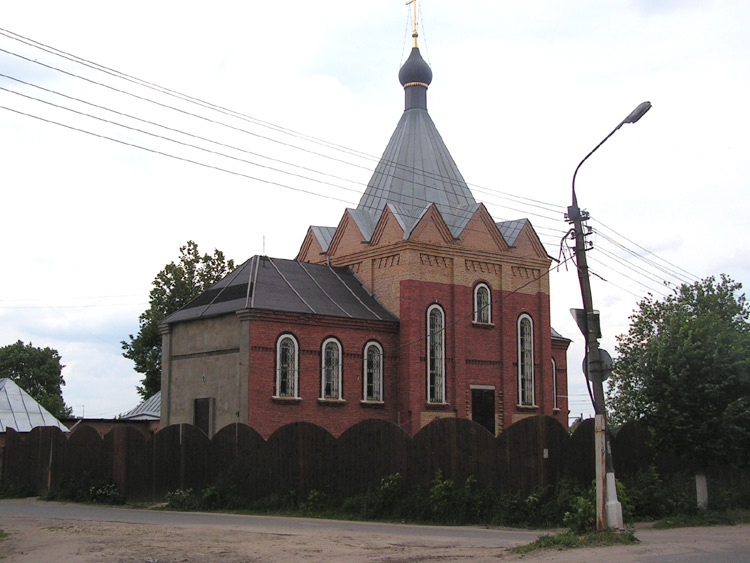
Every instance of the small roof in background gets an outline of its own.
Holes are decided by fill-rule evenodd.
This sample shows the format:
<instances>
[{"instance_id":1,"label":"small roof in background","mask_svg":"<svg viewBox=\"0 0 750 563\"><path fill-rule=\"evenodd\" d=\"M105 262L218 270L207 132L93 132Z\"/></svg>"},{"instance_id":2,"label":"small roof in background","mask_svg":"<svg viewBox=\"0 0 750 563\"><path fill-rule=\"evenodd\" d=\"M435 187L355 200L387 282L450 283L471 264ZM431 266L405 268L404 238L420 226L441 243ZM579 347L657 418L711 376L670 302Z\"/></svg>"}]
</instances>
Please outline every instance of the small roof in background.
<instances>
[{"instance_id":1,"label":"small roof in background","mask_svg":"<svg viewBox=\"0 0 750 563\"><path fill-rule=\"evenodd\" d=\"M514 246L519 234L528 221L528 219L524 219L505 221L496 223L497 226L504 238L506 242L509 246Z\"/></svg>"},{"instance_id":2,"label":"small roof in background","mask_svg":"<svg viewBox=\"0 0 750 563\"><path fill-rule=\"evenodd\" d=\"M65 432L69 431L66 427L12 380L7 378L0 378L0 432L6 432L7 428L12 428L19 432L28 432L39 426L54 426Z\"/></svg>"},{"instance_id":3,"label":"small roof in background","mask_svg":"<svg viewBox=\"0 0 750 563\"><path fill-rule=\"evenodd\" d=\"M159 391L136 407L121 416L122 419L131 420L160 420L161 400L161 392Z\"/></svg>"},{"instance_id":4,"label":"small roof in background","mask_svg":"<svg viewBox=\"0 0 750 563\"><path fill-rule=\"evenodd\" d=\"M337 228L333 227L311 226L313 233L316 237L323 251L323 252L327 252L333 237L335 235Z\"/></svg>"},{"instance_id":5,"label":"small roof in background","mask_svg":"<svg viewBox=\"0 0 750 563\"><path fill-rule=\"evenodd\" d=\"M551 336L552 340L557 340L571 342L573 341L563 336L553 328L551 326Z\"/></svg>"}]
</instances>

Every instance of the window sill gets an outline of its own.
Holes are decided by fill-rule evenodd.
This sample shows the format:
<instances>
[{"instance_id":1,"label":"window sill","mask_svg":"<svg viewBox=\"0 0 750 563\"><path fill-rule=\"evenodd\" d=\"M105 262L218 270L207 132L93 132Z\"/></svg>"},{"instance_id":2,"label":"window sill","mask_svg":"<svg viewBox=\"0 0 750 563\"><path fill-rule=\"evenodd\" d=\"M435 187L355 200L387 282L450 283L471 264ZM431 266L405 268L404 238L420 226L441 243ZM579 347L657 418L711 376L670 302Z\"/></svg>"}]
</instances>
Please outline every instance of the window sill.
<instances>
[{"instance_id":1,"label":"window sill","mask_svg":"<svg viewBox=\"0 0 750 563\"><path fill-rule=\"evenodd\" d=\"M519 410L538 410L540 407L537 405L521 405L519 404L515 407Z\"/></svg>"},{"instance_id":2,"label":"window sill","mask_svg":"<svg viewBox=\"0 0 750 563\"><path fill-rule=\"evenodd\" d=\"M425 406L429 410L449 410L450 408L450 404L444 402L440 403L434 402L427 402Z\"/></svg>"},{"instance_id":3,"label":"window sill","mask_svg":"<svg viewBox=\"0 0 750 563\"><path fill-rule=\"evenodd\" d=\"M346 405L346 400L342 399L324 398L318 398L318 404L323 406L327 406L338 407Z\"/></svg>"},{"instance_id":4,"label":"window sill","mask_svg":"<svg viewBox=\"0 0 750 563\"><path fill-rule=\"evenodd\" d=\"M472 326L475 328L488 329L492 329L496 326L492 323L485 323L474 321L472 321Z\"/></svg>"},{"instance_id":5,"label":"window sill","mask_svg":"<svg viewBox=\"0 0 750 563\"><path fill-rule=\"evenodd\" d=\"M368 400L361 400L360 403L361 406L367 408L384 408L385 404L384 401Z\"/></svg>"},{"instance_id":6,"label":"window sill","mask_svg":"<svg viewBox=\"0 0 750 563\"><path fill-rule=\"evenodd\" d=\"M298 404L302 402L301 397L296 397L276 396L272 396L272 402L280 404Z\"/></svg>"},{"instance_id":7,"label":"window sill","mask_svg":"<svg viewBox=\"0 0 750 563\"><path fill-rule=\"evenodd\" d=\"M561 412L561 409L559 408L553 408L553 413L557 413Z\"/></svg>"}]
</instances>

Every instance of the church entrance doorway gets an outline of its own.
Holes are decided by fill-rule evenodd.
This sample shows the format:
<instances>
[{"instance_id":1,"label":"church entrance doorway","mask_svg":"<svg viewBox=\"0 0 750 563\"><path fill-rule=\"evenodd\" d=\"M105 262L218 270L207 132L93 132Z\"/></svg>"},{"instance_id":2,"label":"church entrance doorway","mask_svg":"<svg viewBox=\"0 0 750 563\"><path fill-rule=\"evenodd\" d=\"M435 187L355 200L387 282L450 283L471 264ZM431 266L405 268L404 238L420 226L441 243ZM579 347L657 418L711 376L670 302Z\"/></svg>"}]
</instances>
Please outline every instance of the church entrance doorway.
<instances>
[{"instance_id":1,"label":"church entrance doorway","mask_svg":"<svg viewBox=\"0 0 750 563\"><path fill-rule=\"evenodd\" d=\"M491 386L478 386L471 385L472 414L472 420L485 427L495 436L495 389Z\"/></svg>"}]
</instances>

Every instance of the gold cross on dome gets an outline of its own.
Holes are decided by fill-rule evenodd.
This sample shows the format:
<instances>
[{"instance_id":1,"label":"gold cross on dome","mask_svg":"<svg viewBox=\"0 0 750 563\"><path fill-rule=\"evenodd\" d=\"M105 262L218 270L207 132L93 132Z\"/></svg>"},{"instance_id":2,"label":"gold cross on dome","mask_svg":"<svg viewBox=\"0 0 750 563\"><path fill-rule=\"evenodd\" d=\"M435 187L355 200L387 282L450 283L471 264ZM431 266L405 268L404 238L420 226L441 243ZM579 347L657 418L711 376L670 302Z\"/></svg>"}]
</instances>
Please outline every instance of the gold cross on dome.
<instances>
[{"instance_id":1,"label":"gold cross on dome","mask_svg":"<svg viewBox=\"0 0 750 563\"><path fill-rule=\"evenodd\" d=\"M417 16L417 0L408 0L404 3L407 5L413 4L413 14L412 18L413 22L413 30L412 34L413 40L413 46L414 48L418 47L417 41L418 33L417 29L418 25Z\"/></svg>"}]
</instances>

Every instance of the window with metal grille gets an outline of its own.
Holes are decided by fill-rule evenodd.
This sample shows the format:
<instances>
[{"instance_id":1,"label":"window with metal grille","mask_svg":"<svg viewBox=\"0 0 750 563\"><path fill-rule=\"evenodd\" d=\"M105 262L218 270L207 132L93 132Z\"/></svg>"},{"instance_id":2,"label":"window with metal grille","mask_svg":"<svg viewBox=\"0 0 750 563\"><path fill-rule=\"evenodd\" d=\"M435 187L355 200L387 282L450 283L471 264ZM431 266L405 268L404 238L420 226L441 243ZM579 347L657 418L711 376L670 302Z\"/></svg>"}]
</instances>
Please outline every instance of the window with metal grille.
<instances>
[{"instance_id":1,"label":"window with metal grille","mask_svg":"<svg viewBox=\"0 0 750 563\"><path fill-rule=\"evenodd\" d=\"M475 287L474 294L474 320L476 323L491 324L491 303L489 287L485 283L480 283Z\"/></svg>"},{"instance_id":2,"label":"window with metal grille","mask_svg":"<svg viewBox=\"0 0 750 563\"><path fill-rule=\"evenodd\" d=\"M323 342L322 353L321 398L328 399L341 399L342 384L341 380L342 374L342 366L341 362L342 354L341 346L338 340L334 338L328 338Z\"/></svg>"},{"instance_id":3,"label":"window with metal grille","mask_svg":"<svg viewBox=\"0 0 750 563\"><path fill-rule=\"evenodd\" d=\"M534 405L534 367L533 360L534 356L533 343L533 329L532 320L529 315L523 314L518 321L518 382L519 404L526 406Z\"/></svg>"},{"instance_id":4,"label":"window with metal grille","mask_svg":"<svg viewBox=\"0 0 750 563\"><path fill-rule=\"evenodd\" d=\"M445 403L445 326L444 313L441 307L433 304L427 311L427 401L433 403Z\"/></svg>"},{"instance_id":5,"label":"window with metal grille","mask_svg":"<svg viewBox=\"0 0 750 563\"><path fill-rule=\"evenodd\" d=\"M295 337L289 334L280 336L277 342L277 363L276 386L276 395L279 397L290 397L294 398L298 397L298 378L299 374L298 359L298 345Z\"/></svg>"},{"instance_id":6,"label":"window with metal grille","mask_svg":"<svg viewBox=\"0 0 750 563\"><path fill-rule=\"evenodd\" d=\"M366 401L383 401L383 352L381 346L375 342L370 342L365 346L364 363L364 395L363 399Z\"/></svg>"}]
</instances>

